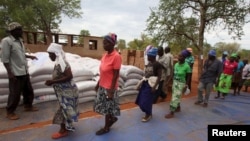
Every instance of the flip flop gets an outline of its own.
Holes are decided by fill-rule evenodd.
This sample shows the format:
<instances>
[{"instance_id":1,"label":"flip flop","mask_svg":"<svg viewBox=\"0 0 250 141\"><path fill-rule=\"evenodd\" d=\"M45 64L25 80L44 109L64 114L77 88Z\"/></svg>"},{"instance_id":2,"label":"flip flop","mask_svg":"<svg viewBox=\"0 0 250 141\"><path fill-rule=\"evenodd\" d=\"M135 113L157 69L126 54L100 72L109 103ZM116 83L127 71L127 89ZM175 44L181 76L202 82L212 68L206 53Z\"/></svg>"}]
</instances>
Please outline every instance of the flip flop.
<instances>
[{"instance_id":1,"label":"flip flop","mask_svg":"<svg viewBox=\"0 0 250 141\"><path fill-rule=\"evenodd\" d=\"M57 133L52 134L51 138L52 136L52 139L58 139L64 137L68 135L68 132L64 132L64 133L57 132Z\"/></svg>"}]
</instances>

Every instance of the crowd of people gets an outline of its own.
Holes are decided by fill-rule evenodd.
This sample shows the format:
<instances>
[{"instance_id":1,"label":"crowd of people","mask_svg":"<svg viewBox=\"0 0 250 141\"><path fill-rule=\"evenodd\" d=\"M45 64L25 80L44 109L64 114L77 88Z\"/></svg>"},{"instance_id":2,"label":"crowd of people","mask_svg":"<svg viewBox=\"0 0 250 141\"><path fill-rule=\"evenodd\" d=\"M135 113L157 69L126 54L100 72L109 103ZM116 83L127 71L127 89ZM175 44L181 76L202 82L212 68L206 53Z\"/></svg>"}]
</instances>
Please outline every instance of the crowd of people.
<instances>
[{"instance_id":1,"label":"crowd of people","mask_svg":"<svg viewBox=\"0 0 250 141\"><path fill-rule=\"evenodd\" d=\"M152 117L152 105L157 102L157 98L166 99L168 91L164 90L167 87L172 86L172 91L171 100L169 106L170 112L164 116L166 119L173 118L175 113L181 111L181 101L182 95L186 92L195 91L191 89L192 75L193 71L193 67L195 59L193 55L193 48L187 48L181 51L177 58L178 60L174 65L173 60L174 60L173 56L170 52L170 47L165 47L165 53L163 53L164 48L160 46L161 47L153 47L152 45L148 45L144 53L145 59L145 77L141 83L139 89L139 93L136 99L136 103L145 114L146 115L142 118L142 122L148 122ZM239 95L242 88L245 82L250 79L250 66L247 59L243 60L240 60L240 55L236 53L233 53L229 55L227 51L224 51L221 58L217 58L216 50L212 49L208 53L203 65L201 74L198 81L197 92L197 100L193 103L207 108L211 92L213 91L217 92L217 96L215 96L215 99L219 98L224 99L229 93L231 88L233 90L233 96ZM155 77L157 78L154 82L151 82L151 77ZM245 90L247 92L247 85Z\"/></svg>"},{"instance_id":2,"label":"crowd of people","mask_svg":"<svg viewBox=\"0 0 250 141\"><path fill-rule=\"evenodd\" d=\"M149 45L145 51L145 63L144 76L137 86L139 93L134 101L145 115L140 121L147 122L153 118L153 105L159 98L164 99L170 94L164 89L172 84L172 91L171 100L169 106L169 113L165 115L165 119L173 118L176 113L181 111L181 101L182 95L188 90L195 91L191 87L193 67L194 63L193 48L187 48L181 51L177 56L178 61L174 64L174 59L169 46L164 48L162 46L156 47ZM8 102L6 108L6 117L11 120L16 120L20 117L14 113L20 100L20 96L23 95L23 103L25 111L38 111L38 108L33 106L34 92L30 80L26 58L38 59L34 56L25 55L25 48L22 39L22 27L18 22L9 23L8 30L11 33L1 41L1 59L7 71L9 80L9 91ZM223 52L222 58L217 58L216 50L210 50L203 66L197 89L197 101L193 104L207 107L208 105L210 94L213 89L217 91L217 96L214 98L219 98L224 99L229 94L229 90L233 87L233 95L240 95L240 91L245 81L250 79L250 66L247 60L240 60L239 54L233 53L229 56L228 52ZM78 89L74 82L70 64L68 63L63 50L62 45L55 43L51 43L47 50L49 57L55 64L51 79L46 81L44 85L53 86L59 106L51 123L60 125L60 130L52 135L52 139L57 139L68 135L70 131L76 131L72 123L78 121L79 112L78 109ZM119 96L117 94L119 73L122 63L122 56L116 51L115 47L117 40L117 35L112 32L103 37L103 47L106 52L102 56L99 69L100 73L100 78L95 88L97 95L93 107L93 111L105 116L104 126L96 132L96 136L108 133L114 123L118 120L117 116L121 114L118 100ZM202 95L205 91L205 96Z\"/></svg>"}]
</instances>

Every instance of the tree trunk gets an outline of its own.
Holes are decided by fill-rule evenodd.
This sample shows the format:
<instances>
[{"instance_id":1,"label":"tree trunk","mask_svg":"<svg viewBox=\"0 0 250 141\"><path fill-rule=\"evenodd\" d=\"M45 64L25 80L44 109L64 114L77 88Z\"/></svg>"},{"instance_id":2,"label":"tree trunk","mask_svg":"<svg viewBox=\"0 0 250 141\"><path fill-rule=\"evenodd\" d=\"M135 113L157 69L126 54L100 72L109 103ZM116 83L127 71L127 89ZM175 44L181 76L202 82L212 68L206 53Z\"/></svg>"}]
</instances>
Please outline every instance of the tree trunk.
<instances>
[{"instance_id":1,"label":"tree trunk","mask_svg":"<svg viewBox=\"0 0 250 141\"><path fill-rule=\"evenodd\" d=\"M203 67L203 47L200 47L201 50L198 51L198 81L202 72L202 67L203 69L202 65Z\"/></svg>"},{"instance_id":2,"label":"tree trunk","mask_svg":"<svg viewBox=\"0 0 250 141\"><path fill-rule=\"evenodd\" d=\"M205 8L201 6L200 11L201 9L200 14L201 12L200 17L200 25L199 30L198 45L198 79L199 79L202 72L203 64L203 57L204 59L203 52L204 33L206 21L206 10Z\"/></svg>"},{"instance_id":3,"label":"tree trunk","mask_svg":"<svg viewBox=\"0 0 250 141\"><path fill-rule=\"evenodd\" d=\"M53 42L53 39L51 31L47 31L47 44L49 44Z\"/></svg>"}]
</instances>

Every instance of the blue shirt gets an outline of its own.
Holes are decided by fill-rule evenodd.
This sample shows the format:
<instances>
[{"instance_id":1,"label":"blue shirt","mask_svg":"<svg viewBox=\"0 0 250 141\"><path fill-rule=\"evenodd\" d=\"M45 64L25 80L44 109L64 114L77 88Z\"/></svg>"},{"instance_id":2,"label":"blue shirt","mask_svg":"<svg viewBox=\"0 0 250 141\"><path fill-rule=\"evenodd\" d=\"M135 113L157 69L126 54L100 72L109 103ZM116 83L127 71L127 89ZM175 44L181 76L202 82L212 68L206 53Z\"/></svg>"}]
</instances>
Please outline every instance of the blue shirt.
<instances>
[{"instance_id":1,"label":"blue shirt","mask_svg":"<svg viewBox=\"0 0 250 141\"><path fill-rule=\"evenodd\" d=\"M240 71L244 68L244 64L243 61L239 61L238 63L237 72L242 72Z\"/></svg>"}]
</instances>

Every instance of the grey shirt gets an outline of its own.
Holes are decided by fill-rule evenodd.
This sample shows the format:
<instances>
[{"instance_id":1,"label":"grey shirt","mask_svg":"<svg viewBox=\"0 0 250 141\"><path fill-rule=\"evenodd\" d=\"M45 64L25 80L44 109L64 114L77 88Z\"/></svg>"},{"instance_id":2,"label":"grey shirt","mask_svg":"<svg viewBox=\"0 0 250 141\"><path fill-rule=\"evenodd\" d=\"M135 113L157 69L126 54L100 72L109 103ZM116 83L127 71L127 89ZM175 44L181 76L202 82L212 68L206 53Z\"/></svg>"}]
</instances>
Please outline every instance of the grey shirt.
<instances>
[{"instance_id":1,"label":"grey shirt","mask_svg":"<svg viewBox=\"0 0 250 141\"><path fill-rule=\"evenodd\" d=\"M169 66L169 61L167 56L165 55L167 54L164 54L161 56L158 55L157 61L161 64L163 68L162 69L162 73L160 81L165 80L167 75L167 69Z\"/></svg>"},{"instance_id":2,"label":"grey shirt","mask_svg":"<svg viewBox=\"0 0 250 141\"><path fill-rule=\"evenodd\" d=\"M217 78L221 74L223 65L222 66L222 62L217 59L216 59L210 64L209 65L208 60L206 60L203 67L203 71L200 77L200 81L204 83L215 83Z\"/></svg>"},{"instance_id":3,"label":"grey shirt","mask_svg":"<svg viewBox=\"0 0 250 141\"><path fill-rule=\"evenodd\" d=\"M28 71L27 68L28 70L27 62L25 54L25 49L21 39L17 40L12 36L8 36L3 39L2 40L0 45L1 47L1 61L4 63L9 63L10 67L10 68L12 72L15 76L19 76L26 75Z\"/></svg>"},{"instance_id":4,"label":"grey shirt","mask_svg":"<svg viewBox=\"0 0 250 141\"><path fill-rule=\"evenodd\" d=\"M173 61L174 63L174 58L172 54L170 52L164 55L168 56L167 57L167 71L166 76L171 76L169 75L173 74L173 70L174 66Z\"/></svg>"}]
</instances>

